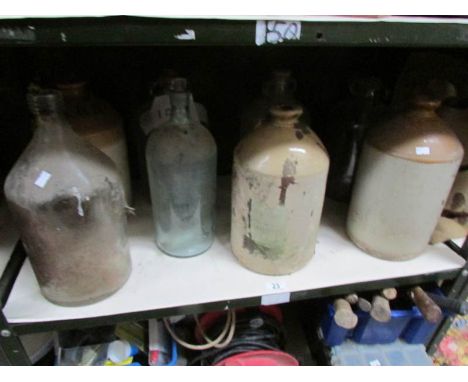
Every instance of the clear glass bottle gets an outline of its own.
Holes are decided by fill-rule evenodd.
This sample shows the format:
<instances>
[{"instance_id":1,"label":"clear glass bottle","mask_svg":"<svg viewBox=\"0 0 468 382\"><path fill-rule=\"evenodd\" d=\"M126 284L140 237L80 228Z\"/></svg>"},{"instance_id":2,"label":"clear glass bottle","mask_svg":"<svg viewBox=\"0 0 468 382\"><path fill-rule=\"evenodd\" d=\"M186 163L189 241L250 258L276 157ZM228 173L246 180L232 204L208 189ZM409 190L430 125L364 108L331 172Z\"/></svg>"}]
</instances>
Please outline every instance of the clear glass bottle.
<instances>
[{"instance_id":1,"label":"clear glass bottle","mask_svg":"<svg viewBox=\"0 0 468 382\"><path fill-rule=\"evenodd\" d=\"M58 92L50 90L39 90L28 95L29 106L35 117L36 129L32 140L11 170L6 180L4 188L8 203L20 231L22 240L43 295L53 303L70 306L88 304L102 299L118 290L128 279L131 269L131 263L126 231L127 227L124 190L121 179L113 162L104 154L78 136L70 127L64 116L62 95Z\"/></svg>"},{"instance_id":2,"label":"clear glass bottle","mask_svg":"<svg viewBox=\"0 0 468 382\"><path fill-rule=\"evenodd\" d=\"M272 106L290 104L301 105L295 98L295 93L297 86L296 80L292 76L291 72L287 70L274 70L270 79L264 83L262 91L262 97L255 100L242 111L240 131L242 137L258 127L269 117L269 111ZM310 125L310 117L308 111L303 108L303 112L299 120L306 125Z\"/></svg>"},{"instance_id":3,"label":"clear glass bottle","mask_svg":"<svg viewBox=\"0 0 468 382\"><path fill-rule=\"evenodd\" d=\"M174 69L165 69L155 81L151 82L148 88L148 98L145 103L136 114L133 131L135 143L137 148L136 153L136 160L138 164L138 170L140 181L140 189L143 190L143 197L149 200L149 182L147 174L147 167L145 151L147 140L151 132L168 122L171 116L170 89L172 81L179 77ZM201 104L191 99L189 109L192 120L200 121L203 126L209 128L209 124L208 115L205 107Z\"/></svg>"},{"instance_id":4,"label":"clear glass bottle","mask_svg":"<svg viewBox=\"0 0 468 382\"><path fill-rule=\"evenodd\" d=\"M170 88L171 114L170 120L159 128L152 131L147 141L146 154L155 229L155 236L158 247L167 254L179 257L188 257L197 255L207 250L214 241L214 233L217 150L215 142L209 131L199 123L191 120L188 111L190 93L186 89L186 80L182 78L172 79Z\"/></svg>"}]
</instances>

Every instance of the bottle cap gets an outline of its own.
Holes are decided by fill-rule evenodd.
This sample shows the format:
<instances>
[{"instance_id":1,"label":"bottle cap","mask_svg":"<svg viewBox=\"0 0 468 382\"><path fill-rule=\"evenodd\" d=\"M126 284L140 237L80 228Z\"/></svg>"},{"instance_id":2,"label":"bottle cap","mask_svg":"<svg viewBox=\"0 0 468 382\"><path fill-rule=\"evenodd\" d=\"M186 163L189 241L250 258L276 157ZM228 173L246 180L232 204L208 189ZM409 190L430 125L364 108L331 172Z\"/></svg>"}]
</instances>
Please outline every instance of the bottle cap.
<instances>
[{"instance_id":1,"label":"bottle cap","mask_svg":"<svg viewBox=\"0 0 468 382\"><path fill-rule=\"evenodd\" d=\"M169 88L171 92L183 93L187 91L187 81L185 78L179 77L177 77L172 79L171 78Z\"/></svg>"},{"instance_id":2,"label":"bottle cap","mask_svg":"<svg viewBox=\"0 0 468 382\"><path fill-rule=\"evenodd\" d=\"M281 105L275 105L270 108L270 113L275 119L283 121L297 121L303 113L303 109L300 105L292 104L283 104Z\"/></svg>"},{"instance_id":3,"label":"bottle cap","mask_svg":"<svg viewBox=\"0 0 468 382\"><path fill-rule=\"evenodd\" d=\"M133 345L126 341L116 340L109 344L107 352L107 358L113 362L118 363L123 361L129 357L136 355L139 351L137 347Z\"/></svg>"}]
</instances>

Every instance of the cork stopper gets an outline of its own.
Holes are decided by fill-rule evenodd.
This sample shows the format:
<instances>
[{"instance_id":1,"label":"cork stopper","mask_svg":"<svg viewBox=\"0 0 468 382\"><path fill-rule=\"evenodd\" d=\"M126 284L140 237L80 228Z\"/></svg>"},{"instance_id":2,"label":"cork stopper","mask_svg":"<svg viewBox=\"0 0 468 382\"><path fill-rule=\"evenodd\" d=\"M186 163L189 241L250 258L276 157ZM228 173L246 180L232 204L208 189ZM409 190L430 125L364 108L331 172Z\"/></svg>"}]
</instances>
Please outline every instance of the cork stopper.
<instances>
[{"instance_id":1,"label":"cork stopper","mask_svg":"<svg viewBox=\"0 0 468 382\"><path fill-rule=\"evenodd\" d=\"M72 98L80 98L86 95L87 91L87 83L84 81L80 82L63 83L57 84L57 88L62 94L65 99Z\"/></svg>"},{"instance_id":2,"label":"cork stopper","mask_svg":"<svg viewBox=\"0 0 468 382\"><path fill-rule=\"evenodd\" d=\"M425 94L416 94L418 95L414 95L412 99L410 100L410 104L418 108L430 111L434 111L438 109L441 105L441 100L439 99L434 98L429 95Z\"/></svg>"},{"instance_id":3,"label":"cork stopper","mask_svg":"<svg viewBox=\"0 0 468 382\"><path fill-rule=\"evenodd\" d=\"M184 78L180 77L176 77L172 79L171 78L169 85L169 89L171 92L180 93L185 93L187 90L187 80Z\"/></svg>"},{"instance_id":4,"label":"cork stopper","mask_svg":"<svg viewBox=\"0 0 468 382\"><path fill-rule=\"evenodd\" d=\"M281 126L294 126L299 120L303 112L303 108L298 105L276 105L270 108L270 113L273 119L273 124Z\"/></svg>"}]
</instances>

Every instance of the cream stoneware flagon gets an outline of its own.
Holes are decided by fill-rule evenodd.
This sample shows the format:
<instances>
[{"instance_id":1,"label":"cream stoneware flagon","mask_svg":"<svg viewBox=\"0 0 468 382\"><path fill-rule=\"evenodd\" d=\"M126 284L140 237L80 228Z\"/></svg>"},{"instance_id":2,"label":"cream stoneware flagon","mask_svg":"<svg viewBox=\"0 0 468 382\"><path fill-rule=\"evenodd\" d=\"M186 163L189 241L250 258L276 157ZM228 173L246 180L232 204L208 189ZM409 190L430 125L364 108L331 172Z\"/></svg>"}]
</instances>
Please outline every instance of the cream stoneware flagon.
<instances>
[{"instance_id":1,"label":"cream stoneware flagon","mask_svg":"<svg viewBox=\"0 0 468 382\"><path fill-rule=\"evenodd\" d=\"M443 209L463 156L463 148L456 136L434 112L441 103L420 95L413 100L409 108L377 126L370 131L365 142L358 165L358 169L347 219L347 232L354 243L369 254L387 260L406 260L414 258L421 254L428 243Z\"/></svg>"},{"instance_id":2,"label":"cream stoneware flagon","mask_svg":"<svg viewBox=\"0 0 468 382\"><path fill-rule=\"evenodd\" d=\"M273 106L270 112L271 118L244 138L236 148L234 156L232 202L231 243L234 254L244 266L258 273L274 275L290 274L302 268L314 255L316 238L321 216L329 164L328 154L316 134L308 127L299 121L303 109L298 106Z\"/></svg>"}]
</instances>

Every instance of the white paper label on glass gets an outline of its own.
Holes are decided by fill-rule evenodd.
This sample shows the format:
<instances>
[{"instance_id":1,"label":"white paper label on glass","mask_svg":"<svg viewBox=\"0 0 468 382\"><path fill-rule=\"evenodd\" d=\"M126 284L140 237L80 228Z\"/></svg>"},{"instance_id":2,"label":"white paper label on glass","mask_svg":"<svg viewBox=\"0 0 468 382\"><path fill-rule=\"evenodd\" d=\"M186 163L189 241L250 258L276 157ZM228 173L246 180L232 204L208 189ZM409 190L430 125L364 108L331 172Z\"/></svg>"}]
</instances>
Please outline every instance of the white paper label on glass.
<instances>
[{"instance_id":1,"label":"white paper label on glass","mask_svg":"<svg viewBox=\"0 0 468 382\"><path fill-rule=\"evenodd\" d=\"M430 155L430 147L425 147L426 146L422 147L416 147L416 155Z\"/></svg>"},{"instance_id":2,"label":"white paper label on glass","mask_svg":"<svg viewBox=\"0 0 468 382\"><path fill-rule=\"evenodd\" d=\"M288 40L300 40L301 34L301 21L275 21L259 20L256 24L256 45L260 46L264 44L276 44L281 43Z\"/></svg>"},{"instance_id":3,"label":"white paper label on glass","mask_svg":"<svg viewBox=\"0 0 468 382\"><path fill-rule=\"evenodd\" d=\"M46 171L43 170L39 175L36 180L34 184L39 187L42 188L44 188L47 184L52 175Z\"/></svg>"}]
</instances>

